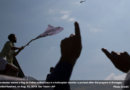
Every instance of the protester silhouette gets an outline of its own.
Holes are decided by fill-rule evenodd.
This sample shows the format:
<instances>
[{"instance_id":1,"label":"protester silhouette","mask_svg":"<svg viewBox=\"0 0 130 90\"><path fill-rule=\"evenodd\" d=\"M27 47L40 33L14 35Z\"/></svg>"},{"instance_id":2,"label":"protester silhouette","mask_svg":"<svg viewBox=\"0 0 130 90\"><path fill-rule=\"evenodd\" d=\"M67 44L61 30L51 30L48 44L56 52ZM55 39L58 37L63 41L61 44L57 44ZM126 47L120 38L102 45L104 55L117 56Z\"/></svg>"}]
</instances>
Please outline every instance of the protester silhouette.
<instances>
[{"instance_id":1,"label":"protester silhouette","mask_svg":"<svg viewBox=\"0 0 130 90\"><path fill-rule=\"evenodd\" d=\"M15 47L14 44L15 43L17 42L17 38L16 38L15 34L10 34L8 37L9 41L6 42L0 54L0 70L4 70L5 68L7 63L14 65L13 64L13 58L18 55L20 51L24 49L24 46L20 47ZM18 50L16 53L15 50Z\"/></svg>"},{"instance_id":2,"label":"protester silhouette","mask_svg":"<svg viewBox=\"0 0 130 90\"><path fill-rule=\"evenodd\" d=\"M126 51L124 52L116 53L118 52L112 51L111 53L106 50L108 49L102 48L102 50L105 54L112 62L116 68L125 73L127 73L127 77L126 75L123 85L126 86L130 86L130 56ZM122 88L122 90L129 90L129 88Z\"/></svg>"},{"instance_id":3,"label":"protester silhouette","mask_svg":"<svg viewBox=\"0 0 130 90\"><path fill-rule=\"evenodd\" d=\"M47 79L50 75L54 68L55 67L51 67L50 70L50 74L47 74L46 81Z\"/></svg>"},{"instance_id":4,"label":"protester silhouette","mask_svg":"<svg viewBox=\"0 0 130 90\"><path fill-rule=\"evenodd\" d=\"M47 78L47 81L51 81L52 82L57 81L64 82L62 81L67 82L68 82L70 78L73 68L76 62L80 55L82 49L81 38L79 25L76 21L75 23L75 35L73 34L70 35L70 37L66 38L61 41L61 57L59 61L55 67L56 68L52 71L51 75ZM69 84L56 84L55 90L70 90L70 88Z\"/></svg>"},{"instance_id":5,"label":"protester silhouette","mask_svg":"<svg viewBox=\"0 0 130 90\"><path fill-rule=\"evenodd\" d=\"M130 69L130 57L128 53L126 52L122 52L118 53L114 51L113 50L110 54L107 50L108 49L102 48L102 50L105 54L112 62L116 68L123 72L127 73Z\"/></svg>"}]
</instances>

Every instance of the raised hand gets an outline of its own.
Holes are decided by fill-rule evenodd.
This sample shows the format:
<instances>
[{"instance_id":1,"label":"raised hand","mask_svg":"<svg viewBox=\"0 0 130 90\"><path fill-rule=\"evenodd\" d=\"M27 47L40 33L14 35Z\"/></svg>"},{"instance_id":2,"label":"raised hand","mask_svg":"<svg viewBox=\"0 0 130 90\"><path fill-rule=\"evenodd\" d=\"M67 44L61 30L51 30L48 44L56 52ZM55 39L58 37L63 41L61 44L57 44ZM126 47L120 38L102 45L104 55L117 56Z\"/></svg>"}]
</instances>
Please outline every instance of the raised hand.
<instances>
[{"instance_id":1,"label":"raised hand","mask_svg":"<svg viewBox=\"0 0 130 90\"><path fill-rule=\"evenodd\" d=\"M102 50L109 59L111 60L115 67L123 72L127 73L130 69L130 57L128 53L127 52L123 52L119 53L112 51L110 54L106 49L102 48Z\"/></svg>"},{"instance_id":2,"label":"raised hand","mask_svg":"<svg viewBox=\"0 0 130 90\"><path fill-rule=\"evenodd\" d=\"M74 64L79 56L80 56L81 50L82 49L81 38L79 25L76 21L75 23L75 35L73 34L71 34L69 38L65 38L65 39L61 41L61 57L65 59L63 60L66 61L72 64L73 66Z\"/></svg>"}]
</instances>

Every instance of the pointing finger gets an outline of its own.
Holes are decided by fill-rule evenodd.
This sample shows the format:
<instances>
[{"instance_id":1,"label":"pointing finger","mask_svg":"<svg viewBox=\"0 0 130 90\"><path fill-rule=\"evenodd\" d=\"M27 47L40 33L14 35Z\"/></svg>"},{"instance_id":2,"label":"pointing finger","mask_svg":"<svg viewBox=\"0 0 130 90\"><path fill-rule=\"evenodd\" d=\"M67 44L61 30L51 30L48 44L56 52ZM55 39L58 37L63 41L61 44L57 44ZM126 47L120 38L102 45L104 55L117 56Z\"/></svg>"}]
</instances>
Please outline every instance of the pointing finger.
<instances>
[{"instance_id":1,"label":"pointing finger","mask_svg":"<svg viewBox=\"0 0 130 90\"><path fill-rule=\"evenodd\" d=\"M112 60L111 55L105 48L102 48L102 50L105 54L111 61L111 58Z\"/></svg>"},{"instance_id":2,"label":"pointing finger","mask_svg":"<svg viewBox=\"0 0 130 90\"><path fill-rule=\"evenodd\" d=\"M78 22L75 22L75 36L79 38L80 39L81 39L80 30Z\"/></svg>"}]
</instances>

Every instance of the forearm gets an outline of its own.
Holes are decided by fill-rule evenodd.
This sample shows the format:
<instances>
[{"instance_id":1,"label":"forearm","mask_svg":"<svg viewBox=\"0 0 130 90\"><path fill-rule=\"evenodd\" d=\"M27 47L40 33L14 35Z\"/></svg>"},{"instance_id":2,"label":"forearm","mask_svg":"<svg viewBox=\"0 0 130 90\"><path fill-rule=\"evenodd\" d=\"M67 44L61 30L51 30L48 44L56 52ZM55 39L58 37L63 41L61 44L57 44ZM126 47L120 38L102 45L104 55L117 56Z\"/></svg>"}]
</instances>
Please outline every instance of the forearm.
<instances>
[{"instance_id":1,"label":"forearm","mask_svg":"<svg viewBox=\"0 0 130 90\"><path fill-rule=\"evenodd\" d=\"M20 49L20 47L12 47L11 50L16 50Z\"/></svg>"},{"instance_id":2,"label":"forearm","mask_svg":"<svg viewBox=\"0 0 130 90\"><path fill-rule=\"evenodd\" d=\"M69 63L64 61L60 61L60 63L59 61L50 75L47 79L46 81L57 82L69 82L70 77L73 69L73 66ZM64 84L52 84L55 85L55 90L70 90L70 87L68 83Z\"/></svg>"},{"instance_id":3,"label":"forearm","mask_svg":"<svg viewBox=\"0 0 130 90\"><path fill-rule=\"evenodd\" d=\"M73 68L73 65L68 62L65 61L64 58L61 57L59 61L55 67L51 74L47 80L48 81L69 81Z\"/></svg>"},{"instance_id":4,"label":"forearm","mask_svg":"<svg viewBox=\"0 0 130 90\"><path fill-rule=\"evenodd\" d=\"M61 56L60 60L58 61L61 62L66 62L72 65L73 67L75 64L77 59L73 58L70 58L66 56Z\"/></svg>"},{"instance_id":5,"label":"forearm","mask_svg":"<svg viewBox=\"0 0 130 90\"><path fill-rule=\"evenodd\" d=\"M21 50L19 49L15 54L14 52L14 57L18 55Z\"/></svg>"}]
</instances>

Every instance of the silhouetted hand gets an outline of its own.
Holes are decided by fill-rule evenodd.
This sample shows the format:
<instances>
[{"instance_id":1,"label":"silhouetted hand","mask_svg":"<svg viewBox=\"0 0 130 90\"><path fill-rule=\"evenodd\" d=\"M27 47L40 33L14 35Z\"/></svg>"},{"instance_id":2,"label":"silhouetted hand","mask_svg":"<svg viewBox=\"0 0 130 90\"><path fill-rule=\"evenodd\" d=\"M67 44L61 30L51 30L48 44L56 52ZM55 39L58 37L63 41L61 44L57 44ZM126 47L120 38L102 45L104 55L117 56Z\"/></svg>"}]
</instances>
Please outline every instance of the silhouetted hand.
<instances>
[{"instance_id":1,"label":"silhouetted hand","mask_svg":"<svg viewBox=\"0 0 130 90\"><path fill-rule=\"evenodd\" d=\"M126 52L117 53L113 51L110 53L105 49L103 47L102 50L109 59L111 60L115 67L122 71L126 73L130 70L130 57L128 53Z\"/></svg>"},{"instance_id":2,"label":"silhouetted hand","mask_svg":"<svg viewBox=\"0 0 130 90\"><path fill-rule=\"evenodd\" d=\"M68 62L72 64L73 65L74 65L77 59L80 55L82 47L81 41L80 30L79 25L76 21L75 23L75 35L73 34L71 34L69 38L65 38L65 39L61 41L61 58L63 58L63 60Z\"/></svg>"},{"instance_id":3,"label":"silhouetted hand","mask_svg":"<svg viewBox=\"0 0 130 90\"><path fill-rule=\"evenodd\" d=\"M19 49L22 50L23 50L25 46L23 46Z\"/></svg>"}]
</instances>

